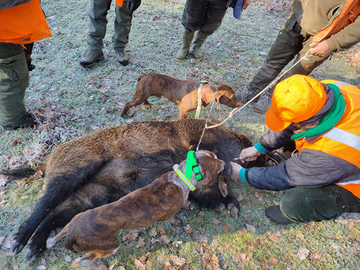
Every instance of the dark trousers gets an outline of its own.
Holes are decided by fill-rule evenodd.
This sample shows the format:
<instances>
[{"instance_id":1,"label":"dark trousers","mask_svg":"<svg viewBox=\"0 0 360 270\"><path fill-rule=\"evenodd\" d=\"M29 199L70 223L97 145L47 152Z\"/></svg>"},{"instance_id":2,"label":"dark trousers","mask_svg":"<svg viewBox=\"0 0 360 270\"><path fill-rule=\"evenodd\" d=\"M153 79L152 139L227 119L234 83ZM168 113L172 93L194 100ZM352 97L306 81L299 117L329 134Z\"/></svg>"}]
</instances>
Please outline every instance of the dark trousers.
<instances>
[{"instance_id":1,"label":"dark trousers","mask_svg":"<svg viewBox=\"0 0 360 270\"><path fill-rule=\"evenodd\" d=\"M258 93L271 83L290 62L294 59L294 64L305 55L309 51L312 40L312 36L304 31L296 21L295 16L291 16L287 21L280 31L268 54L266 59L258 73L253 78L249 85L250 88ZM318 66L324 62L327 58L321 58L321 57L308 54L308 56L284 74L278 82L283 80L295 74L307 75ZM268 90L272 94L275 84Z\"/></svg>"},{"instance_id":2,"label":"dark trousers","mask_svg":"<svg viewBox=\"0 0 360 270\"><path fill-rule=\"evenodd\" d=\"M193 31L201 30L204 34L211 35L221 26L222 20L226 13L228 0L187 0L185 6L182 19L182 23L186 29Z\"/></svg>"},{"instance_id":3,"label":"dark trousers","mask_svg":"<svg viewBox=\"0 0 360 270\"><path fill-rule=\"evenodd\" d=\"M341 215L348 212L353 212L360 213L360 199L347 190L337 185L330 185L332 186L314 188L302 187L297 187L284 191L283 195L280 202L280 209L284 216L293 221L298 222L306 222L328 220L335 219Z\"/></svg>"}]
</instances>

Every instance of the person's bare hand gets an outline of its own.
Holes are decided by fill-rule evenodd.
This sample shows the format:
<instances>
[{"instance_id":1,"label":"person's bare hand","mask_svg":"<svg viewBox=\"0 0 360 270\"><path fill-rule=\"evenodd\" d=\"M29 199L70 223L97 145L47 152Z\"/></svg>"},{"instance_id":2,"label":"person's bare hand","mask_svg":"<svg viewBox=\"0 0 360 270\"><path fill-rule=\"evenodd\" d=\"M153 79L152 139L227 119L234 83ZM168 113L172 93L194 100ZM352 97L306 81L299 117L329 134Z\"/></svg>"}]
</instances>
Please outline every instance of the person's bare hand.
<instances>
[{"instance_id":1,"label":"person's bare hand","mask_svg":"<svg viewBox=\"0 0 360 270\"><path fill-rule=\"evenodd\" d=\"M256 160L259 155L260 157L261 153L253 146L251 147L249 147L242 150L239 157L241 162L248 162Z\"/></svg>"},{"instance_id":2,"label":"person's bare hand","mask_svg":"<svg viewBox=\"0 0 360 270\"><path fill-rule=\"evenodd\" d=\"M243 5L243 10L244 10L250 5L251 1L252 0L244 0Z\"/></svg>"},{"instance_id":3,"label":"person's bare hand","mask_svg":"<svg viewBox=\"0 0 360 270\"><path fill-rule=\"evenodd\" d=\"M242 168L242 166L234 162L230 162L232 167L232 176L231 176L233 180L235 180L237 182L241 182L240 176L239 173Z\"/></svg>"},{"instance_id":4,"label":"person's bare hand","mask_svg":"<svg viewBox=\"0 0 360 270\"><path fill-rule=\"evenodd\" d=\"M318 43L313 41L310 45L310 47L313 49L310 49L310 54L321 57L322 58L326 58L332 53L328 44L327 40L325 39Z\"/></svg>"}]
</instances>

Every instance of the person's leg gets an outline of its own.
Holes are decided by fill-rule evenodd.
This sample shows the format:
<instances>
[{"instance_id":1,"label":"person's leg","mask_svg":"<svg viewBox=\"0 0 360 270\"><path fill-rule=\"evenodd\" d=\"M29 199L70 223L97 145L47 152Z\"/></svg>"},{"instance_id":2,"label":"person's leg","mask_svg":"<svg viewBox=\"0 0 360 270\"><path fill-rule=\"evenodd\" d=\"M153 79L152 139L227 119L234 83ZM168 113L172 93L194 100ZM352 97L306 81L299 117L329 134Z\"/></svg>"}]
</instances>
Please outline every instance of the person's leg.
<instances>
[{"instance_id":1,"label":"person's leg","mask_svg":"<svg viewBox=\"0 0 360 270\"><path fill-rule=\"evenodd\" d=\"M21 45L0 43L0 124L4 126L14 126L19 125L25 121L27 116L24 101L25 91L29 83L29 73L25 55L24 49Z\"/></svg>"},{"instance_id":2,"label":"person's leg","mask_svg":"<svg viewBox=\"0 0 360 270\"><path fill-rule=\"evenodd\" d=\"M288 219L294 222L307 222L314 221L331 220L335 219L344 213L351 212L360 212L360 198L358 198L350 192L343 188L336 185L331 185L331 186L315 188L298 187L285 191L280 202L280 209L282 214Z\"/></svg>"},{"instance_id":3,"label":"person's leg","mask_svg":"<svg viewBox=\"0 0 360 270\"><path fill-rule=\"evenodd\" d=\"M196 34L194 42L194 45L192 49L192 53L195 59L199 59L202 57L203 53L201 49L202 44L203 44L207 37L211 35L219 28L226 13L227 8L226 3L227 5L227 0L218 1L214 0L209 0L207 5L206 12L201 28Z\"/></svg>"},{"instance_id":4,"label":"person's leg","mask_svg":"<svg viewBox=\"0 0 360 270\"><path fill-rule=\"evenodd\" d=\"M89 18L89 30L87 38L88 48L93 51L98 51L102 50L103 46L103 40L105 37L107 24L107 20L106 16L111 4L111 0L91 0L91 6L88 14Z\"/></svg>"},{"instance_id":5,"label":"person's leg","mask_svg":"<svg viewBox=\"0 0 360 270\"><path fill-rule=\"evenodd\" d=\"M297 63L296 65L292 66L292 68L283 74L280 79L269 88L266 93L263 94L257 102L257 103L253 104L253 111L260 113L265 113L270 108L271 104L271 100L272 94L277 83L291 76L296 74L305 75L309 75L315 68L323 63L328 58L322 58L318 56L309 55L310 45L312 41L312 36L306 33L300 33L305 38L302 44L302 48L294 61L294 64ZM300 58L302 60L299 62Z\"/></svg>"},{"instance_id":6,"label":"person's leg","mask_svg":"<svg viewBox=\"0 0 360 270\"><path fill-rule=\"evenodd\" d=\"M266 86L274 80L288 63L297 55L302 48L303 37L300 33L302 28L291 18L290 17L280 31L267 56L265 61L259 71L252 80L249 84L249 88L256 94L263 90Z\"/></svg>"},{"instance_id":7,"label":"person's leg","mask_svg":"<svg viewBox=\"0 0 360 270\"><path fill-rule=\"evenodd\" d=\"M130 58L125 51L125 48L129 40L129 36L131 29L131 24L133 12L130 12L127 8L127 0L124 0L122 8L116 5L115 9L116 17L114 23L114 34L112 38L112 41L115 52L115 56L116 56L121 65L126 66L129 62Z\"/></svg>"},{"instance_id":8,"label":"person's leg","mask_svg":"<svg viewBox=\"0 0 360 270\"><path fill-rule=\"evenodd\" d=\"M102 52L103 44L103 40L105 36L106 32L107 20L106 16L111 4L111 0L91 0L91 4L90 9L88 13L89 19L89 31L87 36L87 40L88 48L80 62L81 65L85 67L91 67L95 62L100 61L104 58L103 51Z\"/></svg>"},{"instance_id":9,"label":"person's leg","mask_svg":"<svg viewBox=\"0 0 360 270\"><path fill-rule=\"evenodd\" d=\"M200 29L204 19L206 11L207 0L186 0L185 6L182 17L182 23L185 29L184 30L182 38L182 43L180 48L176 54L175 59L178 61L183 61L189 53L190 47L192 41L194 36L194 32Z\"/></svg>"}]
</instances>

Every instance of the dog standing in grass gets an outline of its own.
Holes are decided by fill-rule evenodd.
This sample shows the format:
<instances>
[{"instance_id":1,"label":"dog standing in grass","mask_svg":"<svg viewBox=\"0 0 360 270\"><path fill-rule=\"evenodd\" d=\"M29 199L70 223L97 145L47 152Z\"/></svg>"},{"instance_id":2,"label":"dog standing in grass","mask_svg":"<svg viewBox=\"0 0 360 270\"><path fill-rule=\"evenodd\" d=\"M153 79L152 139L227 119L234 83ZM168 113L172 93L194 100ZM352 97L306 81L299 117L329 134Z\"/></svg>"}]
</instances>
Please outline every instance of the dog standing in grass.
<instances>
[{"instance_id":1,"label":"dog standing in grass","mask_svg":"<svg viewBox=\"0 0 360 270\"><path fill-rule=\"evenodd\" d=\"M146 108L150 109L151 105L147 99L151 96L161 97L162 96L173 102L179 106L178 119L185 119L188 115L190 111L196 110L198 103L198 91L200 84L200 82L176 79L168 76L151 72L151 73L140 75L136 87L135 93L131 101L127 103L122 111L121 116L125 118L129 109L134 106L144 104ZM202 105L205 106L209 103L215 101L219 104L223 104L232 108L238 107L240 104L239 100L236 98L234 90L228 84L223 81L217 82L219 83L204 85L201 89L201 93Z\"/></svg>"},{"instance_id":2,"label":"dog standing in grass","mask_svg":"<svg viewBox=\"0 0 360 270\"><path fill-rule=\"evenodd\" d=\"M87 254L76 260L77 263L89 265L88 261L109 256L115 253L119 246L119 241L117 237L118 230L133 230L148 227L157 221L164 221L179 211L183 206L187 200L190 192L190 187L179 177L175 171L171 171L154 180L151 184L136 190L123 197L117 201L77 214L64 228L58 235L47 240L47 248L53 247L57 241L66 236L64 246L75 253L80 252L86 252ZM193 173L191 177L187 180L196 187L201 183L202 189L206 189L210 184L216 180L219 173L224 170L225 162L218 159L214 153L208 151L200 150L195 152L195 156L198 161L199 167L205 178L198 182ZM185 173L187 160L183 160L179 166L180 171Z\"/></svg>"}]
</instances>

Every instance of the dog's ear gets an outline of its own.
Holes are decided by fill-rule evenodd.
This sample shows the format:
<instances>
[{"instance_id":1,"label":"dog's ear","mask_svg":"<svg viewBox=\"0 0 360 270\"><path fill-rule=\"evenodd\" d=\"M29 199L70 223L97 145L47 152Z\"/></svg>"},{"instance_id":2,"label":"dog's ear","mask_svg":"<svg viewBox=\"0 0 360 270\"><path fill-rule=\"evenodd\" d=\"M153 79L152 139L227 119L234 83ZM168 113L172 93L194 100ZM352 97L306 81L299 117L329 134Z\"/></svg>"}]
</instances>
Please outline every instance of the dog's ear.
<instances>
[{"instance_id":1,"label":"dog's ear","mask_svg":"<svg viewBox=\"0 0 360 270\"><path fill-rule=\"evenodd\" d=\"M200 157L199 157L198 161L200 164L202 168L204 174L204 178L202 184L202 188L205 189L209 187L211 183L215 181L216 180L219 173L224 169L224 165L225 163L221 160L218 159L214 156L204 155Z\"/></svg>"},{"instance_id":2,"label":"dog's ear","mask_svg":"<svg viewBox=\"0 0 360 270\"><path fill-rule=\"evenodd\" d=\"M219 98L223 95L224 95L230 99L234 98L235 92L230 85L223 81L220 81L216 84L218 85L218 89L217 92L221 93L220 97Z\"/></svg>"}]
</instances>

